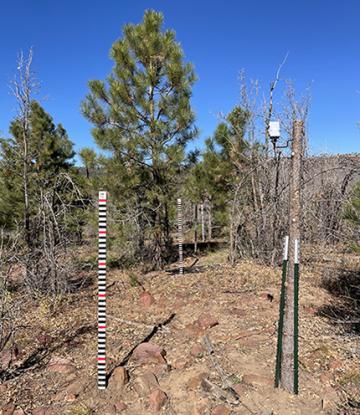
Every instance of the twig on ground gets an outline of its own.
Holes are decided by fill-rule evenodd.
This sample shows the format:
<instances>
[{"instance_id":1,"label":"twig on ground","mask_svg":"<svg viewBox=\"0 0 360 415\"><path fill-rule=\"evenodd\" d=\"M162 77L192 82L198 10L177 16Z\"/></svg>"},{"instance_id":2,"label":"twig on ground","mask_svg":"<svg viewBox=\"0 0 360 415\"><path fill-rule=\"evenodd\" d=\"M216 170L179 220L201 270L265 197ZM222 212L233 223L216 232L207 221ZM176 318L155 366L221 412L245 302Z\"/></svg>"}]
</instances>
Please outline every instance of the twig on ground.
<instances>
[{"instance_id":1,"label":"twig on ground","mask_svg":"<svg viewBox=\"0 0 360 415\"><path fill-rule=\"evenodd\" d=\"M219 374L222 382L222 388L229 392L232 397L232 404L238 404L240 401L240 397L237 392L233 389L233 384L229 381L229 377L222 368L214 354L214 352L212 344L208 336L206 334L203 339L203 343L206 348L208 352L208 356L209 356L213 366Z\"/></svg>"},{"instance_id":2,"label":"twig on ground","mask_svg":"<svg viewBox=\"0 0 360 415\"><path fill-rule=\"evenodd\" d=\"M122 323L135 326L138 327L151 329L152 330L155 326L156 328L156 324L148 324L140 322L129 320L124 319L116 317L112 315L108 315L109 318ZM160 327L158 328L164 331L168 331L169 333L170 329L167 327Z\"/></svg>"},{"instance_id":3,"label":"twig on ground","mask_svg":"<svg viewBox=\"0 0 360 415\"><path fill-rule=\"evenodd\" d=\"M147 342L161 329L168 324L175 318L176 314L172 313L168 318L161 322L151 327L151 331L143 338L132 347L131 349L121 361L120 363L115 365L110 369L109 373L108 378L110 378L113 372L117 367L121 367L126 365L130 359L134 350L136 349L136 347L142 343Z\"/></svg>"}]
</instances>

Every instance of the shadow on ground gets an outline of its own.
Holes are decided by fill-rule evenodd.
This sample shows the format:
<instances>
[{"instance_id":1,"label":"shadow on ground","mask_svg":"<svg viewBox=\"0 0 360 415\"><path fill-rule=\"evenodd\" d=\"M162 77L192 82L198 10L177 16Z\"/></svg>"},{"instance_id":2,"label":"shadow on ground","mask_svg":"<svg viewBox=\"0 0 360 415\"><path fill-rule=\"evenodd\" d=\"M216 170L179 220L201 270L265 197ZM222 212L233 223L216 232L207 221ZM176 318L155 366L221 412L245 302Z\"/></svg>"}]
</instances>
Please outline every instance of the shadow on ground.
<instances>
[{"instance_id":1,"label":"shadow on ground","mask_svg":"<svg viewBox=\"0 0 360 415\"><path fill-rule=\"evenodd\" d=\"M322 307L318 310L318 314L324 316L341 325L345 332L349 332L355 334L360 334L360 271L349 270L343 269L338 271L332 270L325 270L321 285L334 297L332 302Z\"/></svg>"}]
</instances>

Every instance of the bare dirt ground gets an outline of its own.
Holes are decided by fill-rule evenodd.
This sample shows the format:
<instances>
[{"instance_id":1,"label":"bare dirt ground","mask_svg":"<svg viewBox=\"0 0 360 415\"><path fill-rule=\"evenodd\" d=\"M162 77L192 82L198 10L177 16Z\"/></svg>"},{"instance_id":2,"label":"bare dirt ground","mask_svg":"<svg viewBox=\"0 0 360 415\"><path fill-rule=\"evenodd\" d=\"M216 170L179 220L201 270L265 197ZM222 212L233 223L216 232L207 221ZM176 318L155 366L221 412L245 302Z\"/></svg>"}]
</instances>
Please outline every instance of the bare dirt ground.
<instances>
[{"instance_id":1,"label":"bare dirt ground","mask_svg":"<svg viewBox=\"0 0 360 415\"><path fill-rule=\"evenodd\" d=\"M185 415L268 414L282 415L301 414L360 414L360 344L359 325L343 322L350 300L340 296L336 286L325 282L343 278L338 269L358 270L359 257L343 254L338 250L325 254L308 249L305 253L301 276L300 307L300 392L297 397L273 388L281 268L275 270L246 261L233 268L226 264L226 251L221 251L205 255L181 277L176 272L176 263L170 270L142 275L136 271L126 272L111 269L108 274L108 369L113 370L107 391L98 391L96 385L97 324L96 303L97 296L96 283L54 302L42 300L35 305L26 304L16 342L18 353L3 355L0 390L0 406L3 414L60 415L123 414L136 415L156 413ZM224 386L224 375L240 398L240 403ZM152 344L145 349L132 350L145 341ZM211 341L213 352L204 344L205 336ZM188 258L187 267L194 261Z\"/></svg>"}]
</instances>

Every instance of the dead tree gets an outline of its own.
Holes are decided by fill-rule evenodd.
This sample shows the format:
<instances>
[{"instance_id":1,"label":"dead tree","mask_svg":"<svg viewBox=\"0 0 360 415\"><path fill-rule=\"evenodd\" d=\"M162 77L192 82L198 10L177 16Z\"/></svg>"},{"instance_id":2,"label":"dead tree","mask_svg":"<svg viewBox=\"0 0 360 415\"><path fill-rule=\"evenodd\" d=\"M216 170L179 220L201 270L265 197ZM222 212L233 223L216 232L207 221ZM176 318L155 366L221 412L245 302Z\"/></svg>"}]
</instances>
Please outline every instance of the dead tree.
<instances>
[{"instance_id":1,"label":"dead tree","mask_svg":"<svg viewBox=\"0 0 360 415\"><path fill-rule=\"evenodd\" d=\"M31 68L33 56L33 52L31 48L27 57L21 52L18 58L17 65L17 72L15 78L11 84L11 88L16 100L18 108L18 118L20 121L22 137L21 159L22 163L22 181L23 187L24 209L23 215L24 217L24 225L25 241L28 247L31 245L30 217L29 184L29 167L31 163L31 159L29 154L30 136L30 123L31 103L33 94L37 91L38 84L34 76Z\"/></svg>"},{"instance_id":2,"label":"dead tree","mask_svg":"<svg viewBox=\"0 0 360 415\"><path fill-rule=\"evenodd\" d=\"M14 300L13 296L10 295L9 290L9 283L13 267L17 260L16 255L18 240L18 236L17 232L13 237L7 236L2 228L0 234L0 353L13 339L16 329L15 324L14 326L15 317L19 307L18 300Z\"/></svg>"},{"instance_id":3,"label":"dead tree","mask_svg":"<svg viewBox=\"0 0 360 415\"><path fill-rule=\"evenodd\" d=\"M296 250L300 241L301 205L301 178L304 129L303 121L295 121L293 131L292 151L291 156L291 167L289 187L290 206L289 219L289 255L287 281L285 291L285 309L283 335L282 345L283 347L282 353L281 376L280 384L286 390L292 393L297 393L297 371L298 367L297 346L297 310L298 306L297 302L295 266L297 255Z\"/></svg>"}]
</instances>

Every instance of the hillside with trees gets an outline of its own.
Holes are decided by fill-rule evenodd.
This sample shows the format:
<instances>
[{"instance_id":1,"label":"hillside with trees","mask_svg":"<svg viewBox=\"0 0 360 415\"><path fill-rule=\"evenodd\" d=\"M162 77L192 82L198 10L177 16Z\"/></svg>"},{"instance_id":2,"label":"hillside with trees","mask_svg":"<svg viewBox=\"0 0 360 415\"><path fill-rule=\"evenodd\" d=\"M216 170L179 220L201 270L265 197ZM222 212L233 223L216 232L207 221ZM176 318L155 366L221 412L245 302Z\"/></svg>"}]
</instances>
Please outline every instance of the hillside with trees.
<instances>
[{"instance_id":1,"label":"hillside with trees","mask_svg":"<svg viewBox=\"0 0 360 415\"><path fill-rule=\"evenodd\" d=\"M173 29L165 29L163 13L146 9L142 22L126 24L109 51L113 66L106 78L90 80L80 106L82 115L90 124L93 141L76 152L73 140L56 115L47 113L47 103L38 98L39 84L33 70L33 51L20 55L11 89L18 108L7 133L0 137L0 412L5 415L99 415L164 413L169 415L292 414L360 414L360 154L309 154L308 116L311 112L309 92L300 93L280 75L288 57L276 68L270 86L249 79L241 72L239 102L226 114L218 114L218 123L212 134L202 142L192 101L197 75ZM106 335L106 387L98 383L101 340Z\"/></svg>"}]
</instances>

